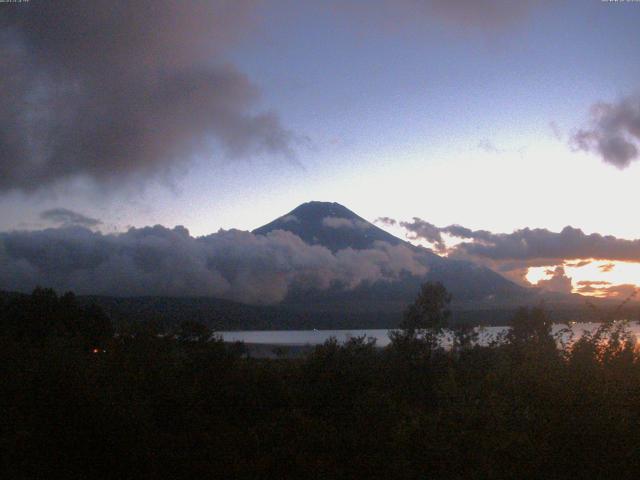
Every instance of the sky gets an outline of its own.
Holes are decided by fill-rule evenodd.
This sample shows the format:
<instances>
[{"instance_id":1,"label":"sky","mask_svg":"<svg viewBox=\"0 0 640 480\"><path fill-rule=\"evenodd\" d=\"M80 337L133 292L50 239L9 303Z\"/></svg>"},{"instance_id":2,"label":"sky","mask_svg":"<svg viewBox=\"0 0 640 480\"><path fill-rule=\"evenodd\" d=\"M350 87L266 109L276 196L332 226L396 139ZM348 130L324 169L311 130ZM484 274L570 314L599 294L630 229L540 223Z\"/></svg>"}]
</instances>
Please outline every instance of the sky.
<instances>
[{"instance_id":1,"label":"sky","mask_svg":"<svg viewBox=\"0 0 640 480\"><path fill-rule=\"evenodd\" d=\"M251 231L309 200L337 201L370 221L383 217L396 222L377 223L392 233L434 246L408 227L414 217L437 228L445 245L440 252L481 262L522 283L542 281L550 289L605 295L640 281L640 258L633 249L640 232L634 217L640 174L640 2L588 0L488 0L256 1L142 0L131 3L32 0L0 5L0 232L35 231L50 227L78 225L106 234L155 225L186 227L194 237L232 228ZM451 224L533 245L528 232L537 232L539 253L489 254L469 245L488 240L450 235ZM562 240L567 225L580 230L586 242L605 247L562 252L563 258L543 249L546 237ZM630 243L623 253L614 255L592 235ZM597 260L576 268L570 262ZM597 265L616 265L605 273Z\"/></svg>"}]
</instances>

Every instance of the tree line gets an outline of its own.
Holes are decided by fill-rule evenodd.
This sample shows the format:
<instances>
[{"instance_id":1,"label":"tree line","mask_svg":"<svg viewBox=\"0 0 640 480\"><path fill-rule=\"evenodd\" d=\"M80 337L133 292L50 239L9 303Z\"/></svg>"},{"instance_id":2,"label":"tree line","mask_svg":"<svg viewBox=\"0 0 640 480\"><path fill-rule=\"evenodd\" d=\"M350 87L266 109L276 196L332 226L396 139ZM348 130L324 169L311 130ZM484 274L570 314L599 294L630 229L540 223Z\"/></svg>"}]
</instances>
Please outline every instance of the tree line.
<instances>
[{"instance_id":1,"label":"tree line","mask_svg":"<svg viewBox=\"0 0 640 480\"><path fill-rule=\"evenodd\" d=\"M0 438L2 467L8 478L399 478L407 479L496 478L636 478L640 460L640 360L634 339L621 322L604 321L598 330L565 344L553 336L548 314L541 308L521 309L512 320L512 329L486 347L477 344L473 328L455 328L454 348L444 351L436 340L440 331L449 326L449 295L441 284L424 284L387 348L378 348L370 338L353 338L343 345L332 339L302 358L252 359L241 346L225 344L205 326L187 321L170 331L160 332L151 323L132 322L115 326L97 306L80 306L72 293L59 296L51 290L38 289L31 295L4 299L0 309Z\"/></svg>"}]
</instances>

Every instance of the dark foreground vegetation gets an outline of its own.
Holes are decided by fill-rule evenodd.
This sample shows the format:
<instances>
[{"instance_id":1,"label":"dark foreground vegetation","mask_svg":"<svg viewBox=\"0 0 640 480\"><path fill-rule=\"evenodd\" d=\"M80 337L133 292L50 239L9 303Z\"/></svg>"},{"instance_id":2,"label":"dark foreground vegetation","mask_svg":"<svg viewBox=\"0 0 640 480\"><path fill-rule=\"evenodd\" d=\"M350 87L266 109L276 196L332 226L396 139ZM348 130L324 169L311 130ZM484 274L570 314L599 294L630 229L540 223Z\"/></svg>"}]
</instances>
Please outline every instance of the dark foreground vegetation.
<instances>
[{"instance_id":1,"label":"dark foreground vegetation","mask_svg":"<svg viewBox=\"0 0 640 480\"><path fill-rule=\"evenodd\" d=\"M98 307L79 307L73 295L57 296L51 290L36 290L33 295L6 300L0 308L0 447L3 478L396 478L411 479L466 478L636 478L640 467L640 357L622 323L604 322L598 332L559 348L551 333L551 322L542 309L520 310L510 332L487 347L476 346L472 329L457 329L455 347L449 351L440 350L433 335L448 323L448 296L441 286L427 283L388 348L380 349L363 337L342 346L329 341L302 359L262 360L247 358L241 345L228 345L214 339L203 325L186 322L169 335L161 335L147 324L114 327Z\"/></svg>"},{"instance_id":2,"label":"dark foreground vegetation","mask_svg":"<svg viewBox=\"0 0 640 480\"><path fill-rule=\"evenodd\" d=\"M201 323L217 331L252 330L324 330L393 329L398 328L404 306L411 301L411 297L390 301L384 300L387 295L382 291L376 291L370 296L353 300L347 296L329 301L315 298L287 300L277 305L249 305L228 300L208 297L167 297L149 296L137 297L77 296L76 301L80 306L97 305L107 314L116 325L134 320L138 323L152 323L163 331L171 330L185 321ZM538 297L528 297L512 304L499 306L491 303L487 305L460 302L452 306L450 321L457 324L493 326L508 326L520 304L538 304ZM601 322L601 311L585 307L584 301L569 303L554 303L549 314L556 324L578 319L582 322ZM611 300L597 299L598 310L610 310L615 308L619 318L640 319L640 302L628 303L622 306ZM0 291L0 299L14 298L20 294ZM414 287L407 287L410 292Z\"/></svg>"}]
</instances>

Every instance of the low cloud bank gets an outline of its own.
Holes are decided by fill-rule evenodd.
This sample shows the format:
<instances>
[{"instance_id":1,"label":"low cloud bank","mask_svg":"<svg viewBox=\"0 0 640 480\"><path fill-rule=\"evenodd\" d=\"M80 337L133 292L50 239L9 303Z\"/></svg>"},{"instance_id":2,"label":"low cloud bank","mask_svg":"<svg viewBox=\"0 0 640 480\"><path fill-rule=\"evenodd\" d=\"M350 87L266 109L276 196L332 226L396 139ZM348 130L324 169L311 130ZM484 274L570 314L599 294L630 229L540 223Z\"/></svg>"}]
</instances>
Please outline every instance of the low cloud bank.
<instances>
[{"instance_id":1,"label":"low cloud bank","mask_svg":"<svg viewBox=\"0 0 640 480\"><path fill-rule=\"evenodd\" d=\"M387 225L401 225L406 231L406 237L412 240L420 240L430 243L438 253L445 254L450 258L469 260L488 267L510 279L524 285L530 285L527 275L531 267L554 267L547 271L549 278L541 280L535 285L549 291L568 293L574 291L571 278L565 272L566 267L579 268L588 265L594 260L604 260L610 262L598 267L604 274L615 268L615 261L635 262L640 263L640 239L628 240L598 233L586 234L582 230L568 226L556 233L546 229L520 229L510 233L495 233L485 230L474 230L458 225L439 227L417 217L410 222L405 222L386 217L377 220ZM577 285L578 293L592 294L597 291L603 295L620 296L632 290L635 286L612 285L607 287L596 282ZM456 238L459 242L452 246L447 246L446 241L448 237Z\"/></svg>"},{"instance_id":2,"label":"low cloud bank","mask_svg":"<svg viewBox=\"0 0 640 480\"><path fill-rule=\"evenodd\" d=\"M308 245L291 232L275 231L263 236L236 230L222 231L203 237L192 237L184 227L169 228L155 226L129 230L125 233L106 235L80 227L72 227L26 232L0 233L0 290L29 291L37 285L49 286L61 291L72 290L80 294L97 294L123 296L150 295L185 296L212 296L257 304L273 304L283 300L291 288L325 289L337 283L351 289L364 282L393 281L403 274L425 275L427 271L423 257L417 252L405 246L377 242L373 248L364 250L344 249L334 253L322 246Z\"/></svg>"},{"instance_id":3,"label":"low cloud bank","mask_svg":"<svg viewBox=\"0 0 640 480\"><path fill-rule=\"evenodd\" d=\"M586 234L580 229L567 226L557 233L546 229L520 229L510 233L494 233L484 230L472 230L459 225L452 225L445 227L437 227L417 217L411 222L399 222L407 230L409 238L422 239L438 246L443 242L442 233L464 240L462 242L446 250L449 256L485 258L491 260L509 262L523 262L532 266L559 263L565 260L595 259L640 262L640 240L628 240L598 233Z\"/></svg>"}]
</instances>

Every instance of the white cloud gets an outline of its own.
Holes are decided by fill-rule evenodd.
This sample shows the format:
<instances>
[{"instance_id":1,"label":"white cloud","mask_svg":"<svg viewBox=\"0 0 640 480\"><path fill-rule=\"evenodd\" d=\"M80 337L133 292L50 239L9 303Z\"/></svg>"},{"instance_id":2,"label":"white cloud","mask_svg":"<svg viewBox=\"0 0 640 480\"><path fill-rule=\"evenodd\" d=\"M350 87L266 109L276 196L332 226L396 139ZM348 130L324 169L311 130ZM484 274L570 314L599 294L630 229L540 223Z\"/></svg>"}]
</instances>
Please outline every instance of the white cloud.
<instances>
[{"instance_id":1,"label":"white cloud","mask_svg":"<svg viewBox=\"0 0 640 480\"><path fill-rule=\"evenodd\" d=\"M184 227L167 228L155 226L129 230L125 233L106 235L77 227L0 234L0 289L7 290L29 291L38 285L49 286L61 291L72 290L80 294L99 294L123 296L148 295L193 296L212 296L252 303L272 304L283 300L291 288L324 289L336 284L352 289L363 282L394 281L404 272L421 276L428 272L421 254L403 245L393 246L380 242L365 250L344 249L334 254L325 247L307 244L294 234L279 229L264 236L237 230L222 231L203 237L192 237Z\"/></svg>"},{"instance_id":2,"label":"white cloud","mask_svg":"<svg viewBox=\"0 0 640 480\"><path fill-rule=\"evenodd\" d=\"M359 220L355 219L351 219L339 217L325 217L322 221L322 225L331 228L340 229L338 228L361 229L369 229L369 223Z\"/></svg>"}]
</instances>

